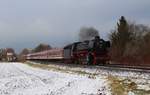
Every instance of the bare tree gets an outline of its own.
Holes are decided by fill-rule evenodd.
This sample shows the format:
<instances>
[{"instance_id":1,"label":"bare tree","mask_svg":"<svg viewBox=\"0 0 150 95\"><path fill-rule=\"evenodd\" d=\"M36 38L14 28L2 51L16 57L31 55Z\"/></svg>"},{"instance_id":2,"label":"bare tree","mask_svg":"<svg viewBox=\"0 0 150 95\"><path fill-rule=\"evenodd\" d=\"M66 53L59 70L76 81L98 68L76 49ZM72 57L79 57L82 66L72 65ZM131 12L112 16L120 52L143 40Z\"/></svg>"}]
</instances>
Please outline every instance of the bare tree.
<instances>
[{"instance_id":1,"label":"bare tree","mask_svg":"<svg viewBox=\"0 0 150 95\"><path fill-rule=\"evenodd\" d=\"M35 48L33 51L34 52L38 52L51 49L51 46L47 44L40 44L36 47Z\"/></svg>"},{"instance_id":2,"label":"bare tree","mask_svg":"<svg viewBox=\"0 0 150 95\"><path fill-rule=\"evenodd\" d=\"M26 48L25 48L21 51L20 55L26 55L30 53L30 50Z\"/></svg>"}]
</instances>

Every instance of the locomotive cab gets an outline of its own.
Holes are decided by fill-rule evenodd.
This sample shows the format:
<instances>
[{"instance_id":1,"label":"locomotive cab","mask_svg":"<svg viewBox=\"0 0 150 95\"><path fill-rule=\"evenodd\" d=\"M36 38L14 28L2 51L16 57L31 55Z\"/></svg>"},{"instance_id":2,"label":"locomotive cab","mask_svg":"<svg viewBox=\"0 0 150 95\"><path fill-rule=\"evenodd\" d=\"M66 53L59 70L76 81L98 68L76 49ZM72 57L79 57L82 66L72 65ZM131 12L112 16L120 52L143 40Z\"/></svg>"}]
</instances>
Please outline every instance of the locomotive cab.
<instances>
[{"instance_id":1,"label":"locomotive cab","mask_svg":"<svg viewBox=\"0 0 150 95\"><path fill-rule=\"evenodd\" d=\"M65 55L63 55L65 63L74 63L75 58L74 54L73 54L78 43L81 43L79 42L75 42L77 43L70 44L64 47L64 51L63 54Z\"/></svg>"}]
</instances>

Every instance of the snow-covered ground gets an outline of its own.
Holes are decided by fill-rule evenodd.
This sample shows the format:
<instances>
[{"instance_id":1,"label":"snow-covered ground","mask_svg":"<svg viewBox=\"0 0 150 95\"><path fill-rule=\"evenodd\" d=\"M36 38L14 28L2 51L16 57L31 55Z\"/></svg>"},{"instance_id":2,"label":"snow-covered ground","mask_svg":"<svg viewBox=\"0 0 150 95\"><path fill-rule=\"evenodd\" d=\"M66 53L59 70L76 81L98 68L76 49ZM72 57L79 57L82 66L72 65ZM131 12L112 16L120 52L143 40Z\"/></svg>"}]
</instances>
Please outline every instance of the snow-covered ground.
<instances>
[{"instance_id":1,"label":"snow-covered ground","mask_svg":"<svg viewBox=\"0 0 150 95\"><path fill-rule=\"evenodd\" d=\"M119 94L114 94L126 90L128 92L125 94L120 94L123 95L150 95L150 75L149 73L145 73L129 71L105 69L101 68L101 69L88 68L84 68L78 67L69 68L65 66L53 65L44 65L41 70L39 66L39 68L35 68L26 64L20 63L0 63L0 95L121 95ZM135 89L135 83L137 86ZM125 89L123 88L119 88L121 87L125 87ZM138 93L143 93L141 94L136 94ZM111 76L111 78L108 77ZM114 85L114 87L111 86ZM35 66L37 65L36 63Z\"/></svg>"},{"instance_id":2,"label":"snow-covered ground","mask_svg":"<svg viewBox=\"0 0 150 95\"><path fill-rule=\"evenodd\" d=\"M83 68L85 67L69 67L65 65L60 65L62 66L55 64L48 64L50 65L45 65L46 68L51 70L56 69L60 72L64 71L63 70L67 71L67 73L74 74L78 75L78 72L87 73L87 75L93 74L91 75L96 75L96 80L100 78L101 79L105 81L106 86L105 86L108 91L108 88L111 89L110 92L114 94L111 95L123 95L121 94L115 94L120 92L120 90L129 94L122 94L125 95L150 95L150 73L139 72L131 70L131 72L128 68L128 70L122 69L117 69L105 68L102 66L98 68L93 68L89 67ZM31 62L31 63L36 65L38 63ZM118 89L118 91L115 91L115 89ZM110 94L105 94L108 95ZM113 85L115 86L112 86Z\"/></svg>"},{"instance_id":3,"label":"snow-covered ground","mask_svg":"<svg viewBox=\"0 0 150 95\"><path fill-rule=\"evenodd\" d=\"M0 63L0 95L111 95L110 92L106 78L104 76L100 76L97 78L89 78L86 76L75 74L71 74L63 72L52 71L44 70L36 68L31 67L25 64L19 63Z\"/></svg>"}]
</instances>

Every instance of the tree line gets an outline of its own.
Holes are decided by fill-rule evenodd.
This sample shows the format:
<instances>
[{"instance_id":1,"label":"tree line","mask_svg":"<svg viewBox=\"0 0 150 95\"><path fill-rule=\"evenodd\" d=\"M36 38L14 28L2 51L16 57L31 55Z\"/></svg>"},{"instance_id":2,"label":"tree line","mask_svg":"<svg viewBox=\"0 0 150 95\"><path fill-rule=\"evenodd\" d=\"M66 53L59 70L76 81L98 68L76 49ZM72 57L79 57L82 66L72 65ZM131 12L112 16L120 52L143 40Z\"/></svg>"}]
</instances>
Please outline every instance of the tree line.
<instances>
[{"instance_id":1,"label":"tree line","mask_svg":"<svg viewBox=\"0 0 150 95\"><path fill-rule=\"evenodd\" d=\"M140 64L148 64L150 61L150 28L147 26L143 24L140 24L132 23L126 20L124 16L122 16L117 24L117 28L110 33L109 37L112 45L111 47L110 54L113 61L118 62L123 62L129 64L135 64L133 65Z\"/></svg>"}]
</instances>

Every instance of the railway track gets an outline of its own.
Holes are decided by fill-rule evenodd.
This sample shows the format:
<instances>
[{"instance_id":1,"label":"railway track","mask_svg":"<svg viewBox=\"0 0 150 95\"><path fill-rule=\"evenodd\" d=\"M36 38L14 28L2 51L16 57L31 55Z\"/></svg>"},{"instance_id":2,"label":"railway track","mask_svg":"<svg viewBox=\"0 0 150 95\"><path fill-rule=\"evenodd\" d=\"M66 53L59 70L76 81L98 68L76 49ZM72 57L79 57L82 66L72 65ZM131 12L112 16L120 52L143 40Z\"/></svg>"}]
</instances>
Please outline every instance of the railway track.
<instances>
[{"instance_id":1,"label":"railway track","mask_svg":"<svg viewBox=\"0 0 150 95\"><path fill-rule=\"evenodd\" d=\"M119 71L117 70L126 71L138 72L145 73L150 73L150 66L129 66L118 64L112 64L98 65L88 65L74 64L68 64L61 62L51 62L45 61L47 62L43 61L30 61L33 62L43 64L52 65L63 66L71 68L79 68L77 67L81 68L96 69L108 70L112 70Z\"/></svg>"},{"instance_id":2,"label":"railway track","mask_svg":"<svg viewBox=\"0 0 150 95\"><path fill-rule=\"evenodd\" d=\"M150 67L144 67L136 66L132 66L118 65L114 65L110 64L112 65L98 66L96 66L96 68L100 68L104 69L102 68L106 69L117 70L128 71L137 72L146 73L150 73Z\"/></svg>"}]
</instances>

